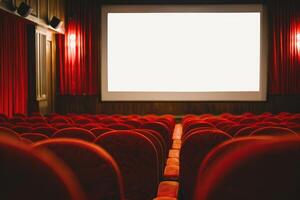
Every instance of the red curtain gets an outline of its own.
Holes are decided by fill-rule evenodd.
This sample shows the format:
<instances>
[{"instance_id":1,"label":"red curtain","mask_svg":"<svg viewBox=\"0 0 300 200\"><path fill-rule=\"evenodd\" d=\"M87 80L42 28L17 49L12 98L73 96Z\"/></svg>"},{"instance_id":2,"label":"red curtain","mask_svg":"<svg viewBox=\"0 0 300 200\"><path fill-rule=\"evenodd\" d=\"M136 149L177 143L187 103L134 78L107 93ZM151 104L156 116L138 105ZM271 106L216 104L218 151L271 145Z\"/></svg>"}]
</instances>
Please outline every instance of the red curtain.
<instances>
[{"instance_id":1,"label":"red curtain","mask_svg":"<svg viewBox=\"0 0 300 200\"><path fill-rule=\"evenodd\" d=\"M27 114L28 82L28 65L27 42L27 35L26 22L22 19L12 15L0 10L0 55L0 113L3 113L10 117L15 113Z\"/></svg>"},{"instance_id":2,"label":"red curtain","mask_svg":"<svg viewBox=\"0 0 300 200\"><path fill-rule=\"evenodd\" d=\"M300 42L297 46L297 34L300 33L300 4L299 0L290 0L286 1L280 0L270 0L268 12L270 13L270 30L269 35L271 39L270 41L271 43L269 51L270 53L270 65L268 75L269 73L269 93L277 95L296 94L300 94Z\"/></svg>"},{"instance_id":3,"label":"red curtain","mask_svg":"<svg viewBox=\"0 0 300 200\"><path fill-rule=\"evenodd\" d=\"M96 1L83 1L85 0L75 1L69 0L66 3L67 12L66 10L66 30L65 35L61 35L57 36L57 41L59 52L58 58L59 76L59 90L61 95L94 95L98 94L98 76L99 60L100 56L98 51L99 43L98 43L100 34L99 30L100 22L100 7Z\"/></svg>"}]
</instances>

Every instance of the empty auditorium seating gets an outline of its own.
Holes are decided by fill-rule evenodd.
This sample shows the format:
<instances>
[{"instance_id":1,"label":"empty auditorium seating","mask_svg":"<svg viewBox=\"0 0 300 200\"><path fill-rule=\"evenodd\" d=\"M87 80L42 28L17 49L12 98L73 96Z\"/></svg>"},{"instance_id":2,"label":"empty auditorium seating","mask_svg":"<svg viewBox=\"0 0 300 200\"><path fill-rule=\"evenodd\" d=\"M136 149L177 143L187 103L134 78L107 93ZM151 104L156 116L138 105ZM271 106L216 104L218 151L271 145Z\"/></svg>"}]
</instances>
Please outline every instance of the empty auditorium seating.
<instances>
[{"instance_id":1,"label":"empty auditorium seating","mask_svg":"<svg viewBox=\"0 0 300 200\"><path fill-rule=\"evenodd\" d=\"M260 142L262 142L271 138L268 136L254 136L252 137L245 137L235 138L224 142L218 145L214 148L206 155L201 164L199 169L198 170L198 174L202 174L199 176L201 176L206 173L207 170L214 165L214 162L216 162L227 153L236 149L238 150L241 146L246 146L244 145Z\"/></svg>"},{"instance_id":2,"label":"empty auditorium seating","mask_svg":"<svg viewBox=\"0 0 300 200\"><path fill-rule=\"evenodd\" d=\"M26 122L26 120L24 116L15 116L11 118L10 117L9 122L10 122L14 124L20 122Z\"/></svg>"},{"instance_id":3,"label":"empty auditorium seating","mask_svg":"<svg viewBox=\"0 0 300 200\"><path fill-rule=\"evenodd\" d=\"M196 200L217 200L221 199L226 200L238 200L242 199L247 200L253 199L260 200L272 199L273 200L279 200L284 199L295 200L300 198L300 192L299 188L300 182L300 173L299 169L300 163L300 138L292 135L287 137L278 137L258 142L251 143L229 151L218 157L217 161L207 169L204 174L198 174L197 186L194 198Z\"/></svg>"},{"instance_id":4,"label":"empty auditorium seating","mask_svg":"<svg viewBox=\"0 0 300 200\"><path fill-rule=\"evenodd\" d=\"M218 130L200 130L195 132L187 137L182 141L182 145L180 155L180 197L184 199L191 199L194 191L195 183L196 179L197 171L202 161L206 155L210 150L219 144L231 138L231 136L222 131Z\"/></svg>"},{"instance_id":5,"label":"empty auditorium seating","mask_svg":"<svg viewBox=\"0 0 300 200\"><path fill-rule=\"evenodd\" d=\"M13 139L4 137L0 137L0 183L0 187L1 199L10 199L15 200L19 199L44 200L85 200L84 194L81 189L74 174L64 164L51 154L47 152L34 151L33 148Z\"/></svg>"},{"instance_id":6,"label":"empty auditorium seating","mask_svg":"<svg viewBox=\"0 0 300 200\"><path fill-rule=\"evenodd\" d=\"M5 114L1 114L0 112L0 123L4 122L8 122L8 118Z\"/></svg>"},{"instance_id":7,"label":"empty auditorium seating","mask_svg":"<svg viewBox=\"0 0 300 200\"><path fill-rule=\"evenodd\" d=\"M49 137L43 134L39 133L24 133L19 136L23 139L24 138L34 143L35 142L36 142L49 139Z\"/></svg>"},{"instance_id":8,"label":"empty auditorium seating","mask_svg":"<svg viewBox=\"0 0 300 200\"><path fill-rule=\"evenodd\" d=\"M18 133L11 129L4 127L0 127L0 136L4 135L6 136L13 137L17 139L19 138L19 137Z\"/></svg>"},{"instance_id":9,"label":"empty auditorium seating","mask_svg":"<svg viewBox=\"0 0 300 200\"><path fill-rule=\"evenodd\" d=\"M296 135L296 132L293 131L287 128L277 127L271 127L267 126L269 127L265 127L259 128L257 129L252 131L250 135L251 136L265 135L274 136L279 136L292 135Z\"/></svg>"},{"instance_id":10,"label":"empty auditorium seating","mask_svg":"<svg viewBox=\"0 0 300 200\"><path fill-rule=\"evenodd\" d=\"M82 187L86 194L89 200L93 200L124 199L123 179L120 173L119 168L113 158L104 150L100 147L96 145L77 139L61 138L39 142L34 145L35 148L45 148L50 149L54 153L67 164L78 178Z\"/></svg>"},{"instance_id":11,"label":"empty auditorium seating","mask_svg":"<svg viewBox=\"0 0 300 200\"><path fill-rule=\"evenodd\" d=\"M26 125L15 125L17 126L13 126L12 129L18 133L26 133L33 132L33 130L30 126Z\"/></svg>"},{"instance_id":12,"label":"empty auditorium seating","mask_svg":"<svg viewBox=\"0 0 300 200\"><path fill-rule=\"evenodd\" d=\"M83 140L90 142L92 142L96 139L95 135L91 132L85 129L79 128L63 128L65 129L61 129L55 132L52 137L55 138L75 138Z\"/></svg>"},{"instance_id":13,"label":"empty auditorium seating","mask_svg":"<svg viewBox=\"0 0 300 200\"><path fill-rule=\"evenodd\" d=\"M134 128L138 128L143 124L141 122L135 119L130 119L126 120L122 123L127 124L133 126Z\"/></svg>"},{"instance_id":14,"label":"empty auditorium seating","mask_svg":"<svg viewBox=\"0 0 300 200\"><path fill-rule=\"evenodd\" d=\"M164 123L160 122L148 122L144 123L141 127L143 129L148 129L156 131L162 135L167 145L167 148L170 148L171 146L171 130L169 130L167 126Z\"/></svg>"},{"instance_id":15,"label":"empty auditorium seating","mask_svg":"<svg viewBox=\"0 0 300 200\"><path fill-rule=\"evenodd\" d=\"M62 116L58 115L60 116L56 116L50 119L49 122L49 123L53 124L62 123L69 124L70 122L67 117Z\"/></svg>"},{"instance_id":16,"label":"empty auditorium seating","mask_svg":"<svg viewBox=\"0 0 300 200\"><path fill-rule=\"evenodd\" d=\"M103 127L97 127L99 128L94 128L90 130L96 137L100 136L102 134L113 130L114 129Z\"/></svg>"},{"instance_id":17,"label":"empty auditorium seating","mask_svg":"<svg viewBox=\"0 0 300 200\"><path fill-rule=\"evenodd\" d=\"M235 125L228 127L228 129L224 131L232 136L234 136L237 132L243 128L247 127L247 125L243 124L237 124L239 125Z\"/></svg>"},{"instance_id":18,"label":"empty auditorium seating","mask_svg":"<svg viewBox=\"0 0 300 200\"><path fill-rule=\"evenodd\" d=\"M56 114L44 116L15 116L11 118L3 117L0 123L0 133L12 136L24 144L34 146L36 151L40 151L45 148L52 152L65 162L78 179L81 186L88 199L128 199L133 200L168 199L191 200L195 193L195 187L198 196L199 189L212 169L225 157L232 152L238 151L246 146L280 138L284 140L288 135L296 137L300 129L300 124L297 120L299 115L290 113L274 114L270 113L254 114L250 112L238 115L227 113L219 115L206 114L198 115L185 115L180 124L175 124L174 116L168 115L161 116L153 115L140 116L136 115L106 115L78 114L72 113L65 115ZM103 156L101 159L97 153L100 148ZM103 163L110 163L104 167ZM107 167L112 166L109 171ZM103 172L107 175L103 177Z\"/></svg>"},{"instance_id":19,"label":"empty auditorium seating","mask_svg":"<svg viewBox=\"0 0 300 200\"><path fill-rule=\"evenodd\" d=\"M249 136L252 132L258 128L259 127L251 126L247 126L243 128L242 128L235 133L234 137L238 137Z\"/></svg>"},{"instance_id":20,"label":"empty auditorium seating","mask_svg":"<svg viewBox=\"0 0 300 200\"><path fill-rule=\"evenodd\" d=\"M107 125L107 128L110 128L116 130L129 130L135 128L132 126L127 124L121 123L114 123Z\"/></svg>"},{"instance_id":21,"label":"empty auditorium seating","mask_svg":"<svg viewBox=\"0 0 300 200\"><path fill-rule=\"evenodd\" d=\"M59 129L57 129L53 127L49 127L43 126L44 127L39 127L33 128L33 130L31 131L43 134L49 136L47 137L52 137L52 135Z\"/></svg>"},{"instance_id":22,"label":"empty auditorium seating","mask_svg":"<svg viewBox=\"0 0 300 200\"><path fill-rule=\"evenodd\" d=\"M34 123L47 123L44 117L40 116L31 116L33 117L29 117L27 120L27 122Z\"/></svg>"},{"instance_id":23,"label":"empty auditorium seating","mask_svg":"<svg viewBox=\"0 0 300 200\"><path fill-rule=\"evenodd\" d=\"M159 138L157 138L157 136L150 131L149 130L141 129L137 129L133 130L143 135L148 138L152 142L155 147L157 151L158 160L159 178L161 178L163 173L163 171L165 160L164 148Z\"/></svg>"},{"instance_id":24,"label":"empty auditorium seating","mask_svg":"<svg viewBox=\"0 0 300 200\"><path fill-rule=\"evenodd\" d=\"M88 130L92 130L90 129L101 127L101 125L97 123L89 123L81 125L81 128L87 129Z\"/></svg>"},{"instance_id":25,"label":"empty auditorium seating","mask_svg":"<svg viewBox=\"0 0 300 200\"><path fill-rule=\"evenodd\" d=\"M13 124L12 124L9 122L0 122L0 127L4 127L11 128L15 125Z\"/></svg>"},{"instance_id":26,"label":"empty auditorium seating","mask_svg":"<svg viewBox=\"0 0 300 200\"><path fill-rule=\"evenodd\" d=\"M215 128L215 126L207 122L203 122L202 120L192 120L194 121L189 121L189 122L184 124L183 129L183 133L185 134L193 130L193 129L200 128Z\"/></svg>"},{"instance_id":27,"label":"empty auditorium seating","mask_svg":"<svg viewBox=\"0 0 300 200\"><path fill-rule=\"evenodd\" d=\"M102 147L110 153L116 161L119 166L124 178L125 198L132 200L139 200L144 199L146 200L154 198L156 193L159 179L158 158L156 149L152 142L148 138L141 134L131 130L116 130L101 135L96 139L95 143Z\"/></svg>"}]
</instances>

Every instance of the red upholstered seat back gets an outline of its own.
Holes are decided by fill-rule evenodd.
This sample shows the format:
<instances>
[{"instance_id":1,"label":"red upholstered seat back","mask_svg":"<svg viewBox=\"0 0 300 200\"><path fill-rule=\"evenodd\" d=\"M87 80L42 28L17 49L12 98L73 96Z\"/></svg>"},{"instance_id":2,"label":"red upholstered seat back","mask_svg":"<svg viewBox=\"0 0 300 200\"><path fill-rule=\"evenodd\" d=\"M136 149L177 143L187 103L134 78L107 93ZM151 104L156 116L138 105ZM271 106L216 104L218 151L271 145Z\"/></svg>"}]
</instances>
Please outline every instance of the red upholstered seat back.
<instances>
[{"instance_id":1,"label":"red upholstered seat back","mask_svg":"<svg viewBox=\"0 0 300 200\"><path fill-rule=\"evenodd\" d=\"M144 123L141 127L141 129L148 129L156 131L162 135L166 143L168 148L172 147L171 146L171 134L169 129L164 123L160 122L148 122Z\"/></svg>"},{"instance_id":2,"label":"red upholstered seat back","mask_svg":"<svg viewBox=\"0 0 300 200\"><path fill-rule=\"evenodd\" d=\"M54 153L61 159L72 169L74 173L78 178L80 182L82 187L86 194L89 200L124 199L123 182L121 174L117 165L113 158L103 149L97 145L80 140L76 139L62 138L58 138L56 139L52 139L45 141L39 142L34 145L35 148L45 148L49 149Z\"/></svg>"},{"instance_id":3,"label":"red upholstered seat back","mask_svg":"<svg viewBox=\"0 0 300 200\"><path fill-rule=\"evenodd\" d=\"M100 127L98 128L94 128L90 130L96 137L100 136L100 135L110 131L113 131L113 129L104 127Z\"/></svg>"},{"instance_id":4,"label":"red upholstered seat back","mask_svg":"<svg viewBox=\"0 0 300 200\"><path fill-rule=\"evenodd\" d=\"M48 152L34 151L32 147L12 139L0 137L0 181L1 199L13 199L48 200L85 200L83 193L75 177L69 169L58 159Z\"/></svg>"},{"instance_id":5,"label":"red upholstered seat back","mask_svg":"<svg viewBox=\"0 0 300 200\"><path fill-rule=\"evenodd\" d=\"M250 136L268 135L271 136L280 136L291 135L295 135L297 134L293 131L287 128L277 127L261 127L263 128L259 128L251 132Z\"/></svg>"},{"instance_id":6,"label":"red upholstered seat back","mask_svg":"<svg viewBox=\"0 0 300 200\"><path fill-rule=\"evenodd\" d=\"M110 153L116 161L119 166L124 179L125 192L125 196L127 199L134 200L151 199L155 197L157 191L159 171L158 166L158 160L156 148L153 144L148 138L141 134L131 130L118 130L114 131L108 132L98 137L95 142L98 145L102 147Z\"/></svg>"},{"instance_id":7,"label":"red upholstered seat back","mask_svg":"<svg viewBox=\"0 0 300 200\"><path fill-rule=\"evenodd\" d=\"M93 142L96 138L93 133L88 130L81 128L64 128L66 129L61 129L55 132L53 136L51 137L56 138L74 138L84 140L89 142Z\"/></svg>"},{"instance_id":8,"label":"red upholstered seat back","mask_svg":"<svg viewBox=\"0 0 300 200\"><path fill-rule=\"evenodd\" d=\"M13 137L19 139L19 137L18 133L13 130L9 128L4 127L0 127L0 136L3 135Z\"/></svg>"},{"instance_id":9,"label":"red upholstered seat back","mask_svg":"<svg viewBox=\"0 0 300 200\"><path fill-rule=\"evenodd\" d=\"M300 158L300 138L296 136L290 136L286 137L274 138L245 145L227 152L215 162L205 174L199 174L197 184L196 192L194 198L196 200L242 200L264 200L268 199L277 200L286 199L293 200L300 199Z\"/></svg>"},{"instance_id":10,"label":"red upholstered seat back","mask_svg":"<svg viewBox=\"0 0 300 200\"><path fill-rule=\"evenodd\" d=\"M52 137L52 136L58 129L51 127L39 127L35 128L31 131L43 134L49 136L47 137Z\"/></svg>"},{"instance_id":11,"label":"red upholstered seat back","mask_svg":"<svg viewBox=\"0 0 300 200\"><path fill-rule=\"evenodd\" d=\"M119 123L115 123L107 125L107 128L110 128L116 130L129 130L135 128L132 126L127 124Z\"/></svg>"},{"instance_id":12,"label":"red upholstered seat back","mask_svg":"<svg viewBox=\"0 0 300 200\"><path fill-rule=\"evenodd\" d=\"M213 129L211 130L207 129L205 130L200 130L193 133L186 137L182 144L180 155L180 194L183 199L191 199L194 190L196 179L197 171L200 166L202 161L209 151L219 144L231 138L231 136L222 131Z\"/></svg>"},{"instance_id":13,"label":"red upholstered seat back","mask_svg":"<svg viewBox=\"0 0 300 200\"><path fill-rule=\"evenodd\" d=\"M27 139L34 143L35 142L36 142L49 139L49 137L43 134L39 133L24 133L19 136L26 139Z\"/></svg>"},{"instance_id":14,"label":"red upholstered seat back","mask_svg":"<svg viewBox=\"0 0 300 200\"><path fill-rule=\"evenodd\" d=\"M204 159L198 171L199 176L203 176L209 168L213 166L215 162L216 162L230 151L237 150L243 146L254 143L255 142L259 142L264 141L271 138L268 136L253 136L251 137L245 137L235 138L224 142L218 145L209 152Z\"/></svg>"},{"instance_id":15,"label":"red upholstered seat back","mask_svg":"<svg viewBox=\"0 0 300 200\"><path fill-rule=\"evenodd\" d=\"M257 129L259 127L251 126L247 126L239 130L235 133L234 137L240 137L249 136L252 132L252 131Z\"/></svg>"}]
</instances>

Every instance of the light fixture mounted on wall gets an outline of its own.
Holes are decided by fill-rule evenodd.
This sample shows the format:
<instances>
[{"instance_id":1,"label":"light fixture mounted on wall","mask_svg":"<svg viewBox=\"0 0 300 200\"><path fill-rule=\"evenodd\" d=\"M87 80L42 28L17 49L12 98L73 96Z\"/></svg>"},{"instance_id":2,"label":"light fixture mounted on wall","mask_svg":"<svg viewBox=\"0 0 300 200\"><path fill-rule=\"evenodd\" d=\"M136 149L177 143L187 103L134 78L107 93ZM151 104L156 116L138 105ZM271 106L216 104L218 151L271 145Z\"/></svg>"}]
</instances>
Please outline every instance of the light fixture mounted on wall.
<instances>
[{"instance_id":1,"label":"light fixture mounted on wall","mask_svg":"<svg viewBox=\"0 0 300 200\"><path fill-rule=\"evenodd\" d=\"M27 4L25 2L21 2L17 10L17 13L22 16L25 17L26 17L31 14L31 13L33 10L33 8L32 8Z\"/></svg>"}]
</instances>

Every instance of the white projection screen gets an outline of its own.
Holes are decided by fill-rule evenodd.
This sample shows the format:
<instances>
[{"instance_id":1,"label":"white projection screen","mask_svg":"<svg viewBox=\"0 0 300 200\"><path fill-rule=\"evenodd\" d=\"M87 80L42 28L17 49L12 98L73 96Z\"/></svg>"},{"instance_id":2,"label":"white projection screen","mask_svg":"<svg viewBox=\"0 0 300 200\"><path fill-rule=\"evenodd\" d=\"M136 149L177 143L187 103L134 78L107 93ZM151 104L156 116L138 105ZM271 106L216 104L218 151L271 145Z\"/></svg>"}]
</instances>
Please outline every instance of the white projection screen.
<instances>
[{"instance_id":1,"label":"white projection screen","mask_svg":"<svg viewBox=\"0 0 300 200\"><path fill-rule=\"evenodd\" d=\"M266 101L267 69L267 42L265 16L263 6L258 4L236 5L232 4L226 5L215 5L107 5L102 7L101 48L101 95L103 101Z\"/></svg>"}]
</instances>

